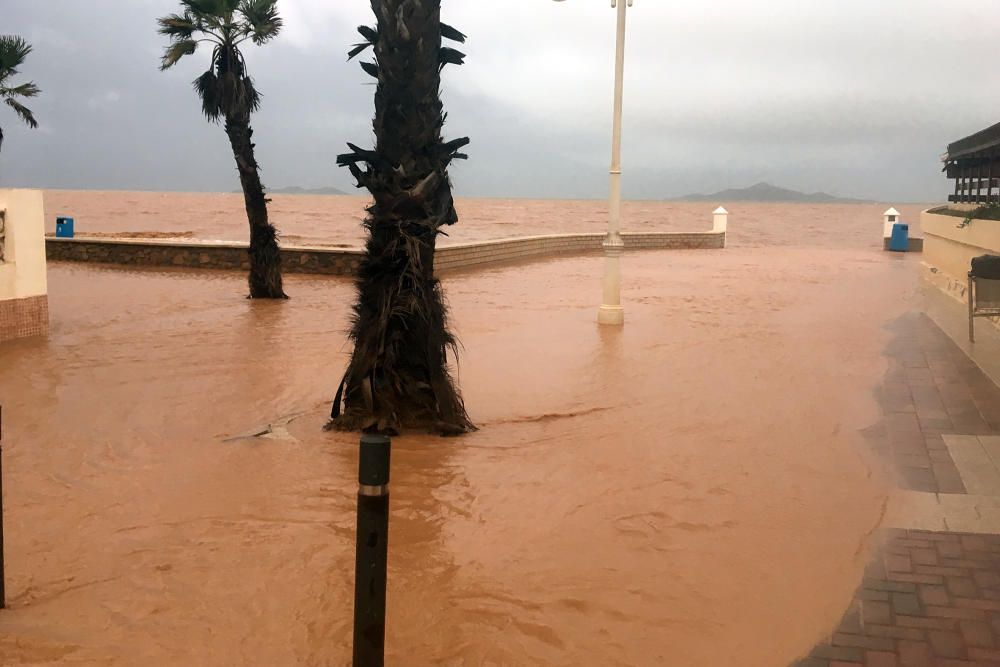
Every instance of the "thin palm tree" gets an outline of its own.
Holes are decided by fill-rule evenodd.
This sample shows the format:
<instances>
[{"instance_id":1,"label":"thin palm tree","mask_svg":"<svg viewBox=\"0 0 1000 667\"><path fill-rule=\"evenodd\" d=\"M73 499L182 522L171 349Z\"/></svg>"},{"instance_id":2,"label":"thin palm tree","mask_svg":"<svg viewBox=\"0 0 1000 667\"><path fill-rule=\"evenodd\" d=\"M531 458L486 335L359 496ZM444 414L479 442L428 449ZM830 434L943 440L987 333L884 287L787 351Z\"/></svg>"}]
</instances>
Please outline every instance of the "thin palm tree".
<instances>
[{"instance_id":1,"label":"thin palm tree","mask_svg":"<svg viewBox=\"0 0 1000 667\"><path fill-rule=\"evenodd\" d=\"M467 157L458 151L470 141L465 138L445 142L441 133L445 118L439 91L443 66L463 63L464 53L442 45L443 38L464 43L465 35L440 21L440 0L370 0L378 26L358 28L364 40L350 51L351 58L374 46L375 61L362 63L363 69L376 79L374 129L377 144L373 152L348 143L352 152L338 157L338 164L348 167L360 186L368 189L373 197L364 225L368 233L365 256L359 269L353 325L350 334L355 348L334 402L329 428L393 434L409 428L453 435L475 430L448 365L448 351L457 352L456 340L448 328L441 285L434 274L435 242L444 227L458 222L447 169L453 159Z\"/></svg>"},{"instance_id":2,"label":"thin palm tree","mask_svg":"<svg viewBox=\"0 0 1000 667\"><path fill-rule=\"evenodd\" d=\"M32 129L38 128L38 124L32 112L20 102L18 98L31 98L36 96L42 91L32 82L16 85L9 80L19 72L19 68L33 49L23 38L16 36L0 36L0 99L15 112L20 119ZM2 147L4 135L0 127L0 147Z\"/></svg>"},{"instance_id":3,"label":"thin palm tree","mask_svg":"<svg viewBox=\"0 0 1000 667\"><path fill-rule=\"evenodd\" d=\"M209 122L223 121L233 151L243 191L250 230L249 256L250 264L249 282L250 298L287 298L283 290L280 253L277 229L268 221L267 200L259 174L259 167L254 154L253 132L250 125L251 116L260 106L261 98L248 72L240 46L249 40L260 46L274 39L283 27L276 0L181 0L183 12L158 19L159 33L171 38L161 62L161 71L171 68L185 56L195 54L200 44L212 45L212 55L208 70L194 81L194 87L202 102L203 111Z\"/></svg>"}]
</instances>

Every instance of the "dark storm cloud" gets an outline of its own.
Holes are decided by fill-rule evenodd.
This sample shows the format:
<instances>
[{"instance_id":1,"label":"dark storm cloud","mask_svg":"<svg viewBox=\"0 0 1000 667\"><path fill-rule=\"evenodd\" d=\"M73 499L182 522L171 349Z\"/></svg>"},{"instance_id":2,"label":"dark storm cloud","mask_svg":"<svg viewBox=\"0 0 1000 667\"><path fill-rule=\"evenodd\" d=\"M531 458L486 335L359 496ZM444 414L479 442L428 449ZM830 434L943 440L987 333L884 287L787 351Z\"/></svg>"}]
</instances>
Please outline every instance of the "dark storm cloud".
<instances>
[{"instance_id":1,"label":"dark storm cloud","mask_svg":"<svg viewBox=\"0 0 1000 667\"><path fill-rule=\"evenodd\" d=\"M1000 90L987 84L1000 50L989 28L1000 21L1000 6L986 0L841 1L837 2L720 0L709 7L692 1L637 0L630 13L624 153L627 197L659 198L768 180L790 187L877 199L938 200L947 188L937 160L950 141L1000 120ZM43 127L32 133L0 108L0 123L9 137L0 156L0 183L62 188L234 190L238 185L224 132L203 119L190 84L208 57L200 53L166 74L156 71L163 41L155 32L155 18L176 9L176 0L0 0L0 32L25 35L36 47L23 72L43 87L43 96L31 103ZM608 156L614 15L605 0L503 0L448 0L446 18L470 35L468 66L446 70L444 89L452 136L472 136L471 159L452 172L460 194L549 197L603 197ZM349 178L333 164L345 141L370 142L371 85L344 53L358 23L371 21L366 0L281 0L288 27L279 41L249 53L251 68L266 100L254 122L259 155L267 184L350 187Z\"/></svg>"}]
</instances>

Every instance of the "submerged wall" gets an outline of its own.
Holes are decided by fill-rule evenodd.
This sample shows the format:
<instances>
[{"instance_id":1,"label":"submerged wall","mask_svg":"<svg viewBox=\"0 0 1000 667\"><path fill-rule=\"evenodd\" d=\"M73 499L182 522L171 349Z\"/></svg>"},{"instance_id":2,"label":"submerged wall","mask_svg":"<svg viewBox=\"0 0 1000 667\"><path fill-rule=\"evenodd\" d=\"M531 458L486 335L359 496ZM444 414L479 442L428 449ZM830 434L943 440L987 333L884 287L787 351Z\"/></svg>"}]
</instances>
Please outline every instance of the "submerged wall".
<instances>
[{"instance_id":1,"label":"submerged wall","mask_svg":"<svg viewBox=\"0 0 1000 667\"><path fill-rule=\"evenodd\" d=\"M0 341L48 334L48 313L43 193L39 190L0 190Z\"/></svg>"},{"instance_id":2,"label":"submerged wall","mask_svg":"<svg viewBox=\"0 0 1000 667\"><path fill-rule=\"evenodd\" d=\"M249 267L246 245L205 241L177 241L47 237L46 250L49 260L89 262L128 266L168 266L207 269L245 270ZM494 265L563 254L598 253L602 250L603 233L535 236L442 246L436 252L435 267L442 272ZM304 247L282 247L283 268L286 272L334 275L354 275L364 254L361 248ZM725 246L726 232L705 232L701 233L645 233L623 234L627 249L719 249Z\"/></svg>"}]
</instances>

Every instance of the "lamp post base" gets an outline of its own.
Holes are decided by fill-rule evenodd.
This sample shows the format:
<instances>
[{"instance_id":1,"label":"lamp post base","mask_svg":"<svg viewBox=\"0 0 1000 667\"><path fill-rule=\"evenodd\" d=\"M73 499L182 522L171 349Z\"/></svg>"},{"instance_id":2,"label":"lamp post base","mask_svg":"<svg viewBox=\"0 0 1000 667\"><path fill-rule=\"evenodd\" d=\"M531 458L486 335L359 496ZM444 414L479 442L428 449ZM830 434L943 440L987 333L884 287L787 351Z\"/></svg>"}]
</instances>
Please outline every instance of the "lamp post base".
<instances>
[{"instance_id":1,"label":"lamp post base","mask_svg":"<svg viewBox=\"0 0 1000 667\"><path fill-rule=\"evenodd\" d=\"M622 306L614 306L602 305L599 310L597 320L600 325L608 325L619 326L624 324L624 310Z\"/></svg>"}]
</instances>

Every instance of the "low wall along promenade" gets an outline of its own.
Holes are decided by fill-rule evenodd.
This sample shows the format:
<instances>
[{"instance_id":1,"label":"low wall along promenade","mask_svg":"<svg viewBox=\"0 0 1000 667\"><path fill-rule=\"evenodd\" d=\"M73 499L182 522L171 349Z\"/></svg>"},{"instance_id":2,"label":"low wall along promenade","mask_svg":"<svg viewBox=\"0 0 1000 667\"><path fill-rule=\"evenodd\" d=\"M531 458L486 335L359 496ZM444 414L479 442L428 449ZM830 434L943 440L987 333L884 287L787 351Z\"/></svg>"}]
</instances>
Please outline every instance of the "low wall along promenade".
<instances>
[{"instance_id":1,"label":"low wall along promenade","mask_svg":"<svg viewBox=\"0 0 1000 667\"><path fill-rule=\"evenodd\" d=\"M123 266L172 267L237 270L248 269L247 247L241 244L206 241L179 241L89 238L84 237L68 238L46 237L46 253L49 260L98 263ZM595 233L533 236L437 247L435 268L442 272L455 271L560 255L600 253L605 234ZM362 248L333 248L300 246L282 248L283 270L289 273L299 273L349 276L356 272L363 254ZM653 249L720 249L725 247L726 232L720 231L685 233L643 233L623 234L626 250Z\"/></svg>"}]
</instances>

